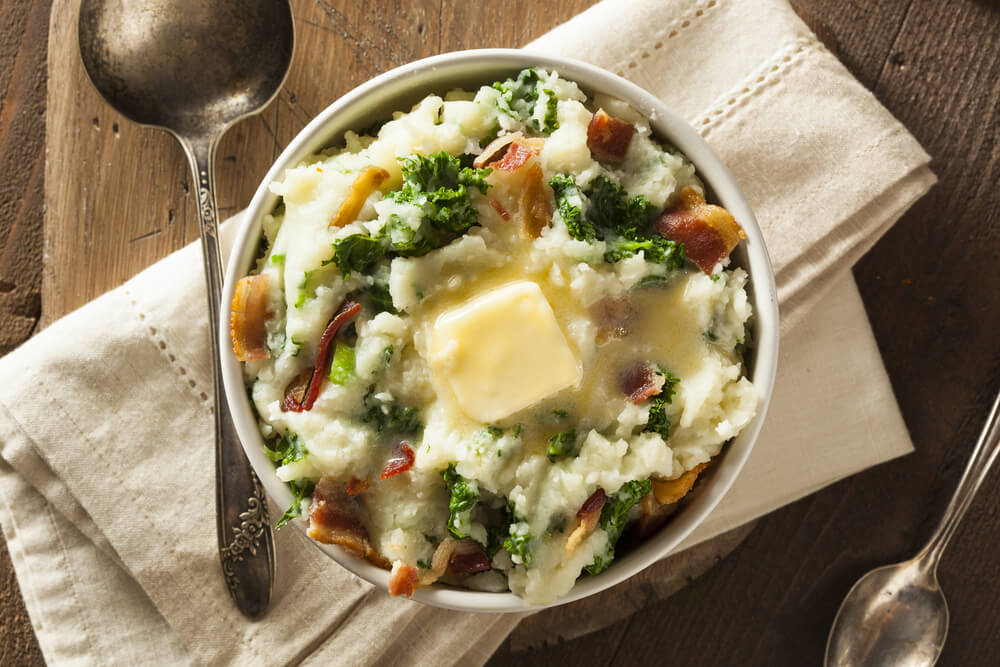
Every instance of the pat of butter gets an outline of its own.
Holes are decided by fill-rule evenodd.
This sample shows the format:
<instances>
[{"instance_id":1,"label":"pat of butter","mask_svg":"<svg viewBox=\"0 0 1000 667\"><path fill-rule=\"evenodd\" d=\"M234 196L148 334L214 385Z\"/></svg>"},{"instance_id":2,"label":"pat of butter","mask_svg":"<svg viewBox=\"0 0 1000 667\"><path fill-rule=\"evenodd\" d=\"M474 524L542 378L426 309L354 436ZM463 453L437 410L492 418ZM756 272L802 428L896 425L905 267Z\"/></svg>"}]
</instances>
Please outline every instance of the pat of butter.
<instances>
[{"instance_id":1,"label":"pat of butter","mask_svg":"<svg viewBox=\"0 0 1000 667\"><path fill-rule=\"evenodd\" d=\"M487 423L502 419L578 382L583 372L557 321L551 306L536 283L528 281L518 281L493 289L441 314L430 332L428 343L429 360L433 373L450 386L462 410L472 419Z\"/></svg>"}]
</instances>

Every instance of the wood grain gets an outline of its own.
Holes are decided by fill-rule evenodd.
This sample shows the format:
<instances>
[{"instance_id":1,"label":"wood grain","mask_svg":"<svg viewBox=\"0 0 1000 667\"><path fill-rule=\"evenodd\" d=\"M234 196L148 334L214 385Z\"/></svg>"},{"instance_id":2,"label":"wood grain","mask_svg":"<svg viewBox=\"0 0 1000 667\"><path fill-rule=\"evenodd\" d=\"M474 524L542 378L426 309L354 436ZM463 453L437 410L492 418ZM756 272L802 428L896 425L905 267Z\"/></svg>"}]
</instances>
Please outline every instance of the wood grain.
<instances>
[{"instance_id":1,"label":"wood grain","mask_svg":"<svg viewBox=\"0 0 1000 667\"><path fill-rule=\"evenodd\" d=\"M766 517L733 554L668 599L643 606L642 612L597 632L554 647L514 651L538 641L513 639L490 664L572 664L779 665L819 664L830 620L850 584L868 568L908 556L929 533L959 477L1000 380L995 332L1000 328L1000 135L1000 13L994 4L974 0L928 3L911 0L859 3L848 0L800 0L797 4L827 29L847 67L895 113L930 151L941 183L898 223L854 271L917 453L862 473ZM0 1L0 161L5 176L0 191L0 354L30 334L40 313L48 322L117 284L156 259L196 237L195 214L181 153L167 136L133 126L105 108L84 80L76 54L74 1L55 0L50 29L56 43L66 46L50 64L47 110L43 99L46 2ZM275 107L231 130L219 150L219 200L224 214L243 207L271 160L311 115L359 82L413 58L459 48L520 45L585 8L591 0L495 3L295 0L297 51L289 83ZM996 474L985 486L947 553L940 572L952 609L951 633L941 665L991 665L1000 654L998 561L994 545L1000 537L1000 519L990 506L1000 488ZM0 603L0 664L36 664L40 659L2 551L0 570L5 576ZM41 299L41 118L71 130L48 144L45 292Z\"/></svg>"}]
</instances>

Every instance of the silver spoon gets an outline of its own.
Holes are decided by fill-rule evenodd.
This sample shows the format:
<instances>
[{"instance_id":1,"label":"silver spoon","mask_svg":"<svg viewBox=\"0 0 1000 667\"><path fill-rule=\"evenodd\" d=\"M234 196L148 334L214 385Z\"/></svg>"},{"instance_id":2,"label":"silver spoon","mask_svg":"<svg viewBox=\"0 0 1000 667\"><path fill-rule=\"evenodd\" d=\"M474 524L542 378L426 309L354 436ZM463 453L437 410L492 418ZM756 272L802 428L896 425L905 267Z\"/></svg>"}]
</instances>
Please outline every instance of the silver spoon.
<instances>
[{"instance_id":1,"label":"silver spoon","mask_svg":"<svg viewBox=\"0 0 1000 667\"><path fill-rule=\"evenodd\" d=\"M836 616L827 642L825 662L826 667L873 667L878 666L915 667L935 664L943 648L948 630L949 614L946 600L937 580L937 567L943 552L1000 450L1000 394L994 402L990 415L965 471L940 523L924 548L911 560L878 568L863 576L849 591Z\"/></svg>"},{"instance_id":2,"label":"silver spoon","mask_svg":"<svg viewBox=\"0 0 1000 667\"><path fill-rule=\"evenodd\" d=\"M96 88L112 107L134 122L169 131L182 145L197 185L201 237L207 283L214 387L217 485L216 500L220 557L227 587L240 610L249 617L259 616L269 604L274 576L274 546L263 491L242 450L223 394L217 346L223 263L219 246L214 175L214 161L217 144L226 130L240 120L263 109L278 93L289 68L295 35L288 0L82 0L77 32L83 63Z\"/></svg>"}]
</instances>

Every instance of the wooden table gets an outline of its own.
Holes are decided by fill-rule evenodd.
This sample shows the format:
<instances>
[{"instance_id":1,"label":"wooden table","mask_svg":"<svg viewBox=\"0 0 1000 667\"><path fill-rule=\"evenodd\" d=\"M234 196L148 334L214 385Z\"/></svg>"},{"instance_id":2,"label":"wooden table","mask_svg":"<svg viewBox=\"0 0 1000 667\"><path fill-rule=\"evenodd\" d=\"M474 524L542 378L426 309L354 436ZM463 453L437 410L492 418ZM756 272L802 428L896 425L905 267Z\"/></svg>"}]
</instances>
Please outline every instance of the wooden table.
<instances>
[{"instance_id":1,"label":"wooden table","mask_svg":"<svg viewBox=\"0 0 1000 667\"><path fill-rule=\"evenodd\" d=\"M603 630L566 644L517 653L503 647L490 664L544 664L805 665L820 662L829 625L846 590L868 568L909 556L929 534L956 483L1000 382L1000 117L1000 9L980 0L853 2L849 0L795 0L852 72L904 123L932 154L939 182L854 269L878 343L917 450L915 454L855 476L766 517L735 552L677 594ZM52 29L73 36L71 0L3 0L0 4L0 252L0 355L10 350L39 327L119 283L144 266L196 237L195 209L181 155L166 136L150 132L132 146L159 158L137 173L115 172L116 141L140 130L121 121L91 94L66 105L46 103L46 47L51 15ZM295 0L299 49L324 49L324 56L344 64L333 85L316 86L307 70L294 72L277 105L229 133L219 152L219 198L223 214L244 207L272 157L322 105L378 71L433 53L477 46L518 46L587 7L592 0L486 3ZM991 507L1000 490L1000 474L986 483L942 563L940 577L952 609L951 632L941 665L995 664L1000 654L1000 554L1000 517ZM5 549L0 549L0 664L34 664L42 662ZM48 145L49 175L81 156L73 148L92 147L89 179L44 183L47 121L74 122L93 134L77 137L78 145Z\"/></svg>"}]
</instances>

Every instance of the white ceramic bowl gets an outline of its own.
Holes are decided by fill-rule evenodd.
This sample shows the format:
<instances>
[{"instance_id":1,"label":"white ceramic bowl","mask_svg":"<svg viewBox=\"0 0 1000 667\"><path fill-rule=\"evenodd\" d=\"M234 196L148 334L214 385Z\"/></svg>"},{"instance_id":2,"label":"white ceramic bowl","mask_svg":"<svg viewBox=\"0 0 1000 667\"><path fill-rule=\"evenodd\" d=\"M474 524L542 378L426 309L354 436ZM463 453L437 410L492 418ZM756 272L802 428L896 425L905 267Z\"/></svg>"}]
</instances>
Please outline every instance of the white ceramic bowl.
<instances>
[{"instance_id":1,"label":"white ceramic bowl","mask_svg":"<svg viewBox=\"0 0 1000 667\"><path fill-rule=\"evenodd\" d=\"M241 365L235 358L228 336L229 307L236 281L249 272L257 251L262 219L278 201L267 185L309 155L341 141L345 131L364 128L398 110L406 110L429 93L442 94L453 88L473 89L514 75L523 68L540 65L578 83L589 96L599 91L626 101L650 119L655 134L677 147L695 164L699 175L719 203L730 211L748 236L732 255L734 263L747 269L751 277L749 288L754 314L747 358L749 376L762 395L756 417L726 448L718 463L712 466L686 504L661 531L630 552L617 558L610 568L598 576L580 578L570 593L552 604L571 602L615 585L664 557L701 523L728 490L746 461L761 427L771 395L777 361L778 339L778 313L773 271L755 218L733 177L697 132L648 92L615 75L579 61L503 49L484 49L445 54L417 61L385 73L352 90L324 110L299 133L277 159L252 198L227 267L219 341L226 394L243 447L273 502L272 517L277 515L293 501L291 491L276 477L274 465L266 456L243 381ZM417 590L413 599L439 607L480 612L514 612L533 608L513 594L477 592L438 584ZM389 573L335 546L316 544L349 571L385 589ZM296 527L284 530L302 529L304 524L295 520Z\"/></svg>"}]
</instances>

